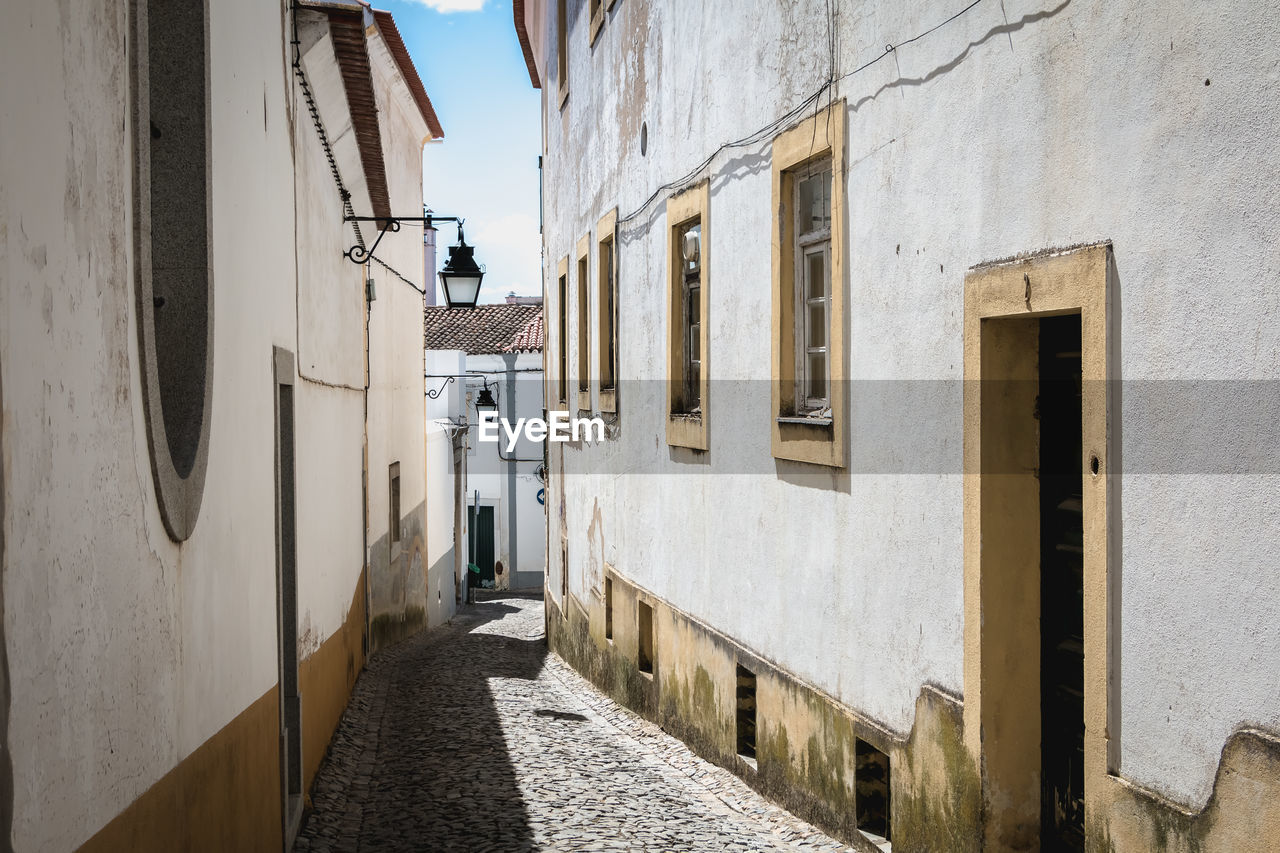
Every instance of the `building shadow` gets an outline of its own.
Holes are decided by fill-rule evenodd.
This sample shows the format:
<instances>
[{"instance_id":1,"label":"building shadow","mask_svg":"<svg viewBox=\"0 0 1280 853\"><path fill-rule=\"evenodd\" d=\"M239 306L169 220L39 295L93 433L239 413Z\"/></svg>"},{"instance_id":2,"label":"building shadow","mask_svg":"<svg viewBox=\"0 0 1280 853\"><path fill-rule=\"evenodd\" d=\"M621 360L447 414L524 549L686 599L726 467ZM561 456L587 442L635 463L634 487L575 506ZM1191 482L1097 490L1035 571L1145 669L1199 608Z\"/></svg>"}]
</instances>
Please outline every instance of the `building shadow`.
<instances>
[{"instance_id":1,"label":"building shadow","mask_svg":"<svg viewBox=\"0 0 1280 853\"><path fill-rule=\"evenodd\" d=\"M533 832L506 742L491 679L536 680L547 652L540 619L535 622L537 637L519 637L500 632L493 623L520 610L497 599L466 607L448 626L419 634L373 659L362 677L314 787L315 807L303 834L313 838L312 847L329 842L332 850L421 851L533 851ZM521 689L510 690L503 700L520 704ZM510 707L514 712L534 711L530 708ZM338 826L337 837L324 827ZM361 749L345 747L363 741Z\"/></svg>"}]
</instances>

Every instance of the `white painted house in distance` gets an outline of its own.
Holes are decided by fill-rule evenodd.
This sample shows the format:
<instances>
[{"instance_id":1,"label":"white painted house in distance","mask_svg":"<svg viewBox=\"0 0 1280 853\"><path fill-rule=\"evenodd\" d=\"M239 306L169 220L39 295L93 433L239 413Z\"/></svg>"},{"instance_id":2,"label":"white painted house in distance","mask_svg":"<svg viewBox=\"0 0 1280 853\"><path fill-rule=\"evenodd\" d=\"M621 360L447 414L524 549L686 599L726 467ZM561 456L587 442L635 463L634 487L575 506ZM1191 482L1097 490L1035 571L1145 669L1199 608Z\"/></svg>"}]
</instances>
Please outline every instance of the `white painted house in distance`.
<instances>
[{"instance_id":1,"label":"white painted house in distance","mask_svg":"<svg viewBox=\"0 0 1280 853\"><path fill-rule=\"evenodd\" d=\"M8 6L0 37L0 418L4 676L0 719L0 849L24 851L279 851L291 845L302 803L368 653L452 614L454 596L429 597L424 577L425 509L422 354L422 233L388 233L367 264L343 257L359 239L371 247L378 234L368 221L357 232L345 218L420 212L424 144L444 134L392 16L357 2L78 0Z\"/></svg>"},{"instance_id":2,"label":"white painted house in distance","mask_svg":"<svg viewBox=\"0 0 1280 853\"><path fill-rule=\"evenodd\" d=\"M551 647L616 697L850 844L910 851L1280 851L1280 387L1280 79L1276 76L1280 23L1274 4L1066 0L794 0L514 0L515 30L541 101L548 405L602 415L611 426L605 440L549 445L547 618Z\"/></svg>"},{"instance_id":3,"label":"white painted house in distance","mask_svg":"<svg viewBox=\"0 0 1280 853\"><path fill-rule=\"evenodd\" d=\"M543 313L541 297L508 296L503 303L451 308L431 306L425 307L426 379L429 421L439 429L452 429L458 436L458 454L465 454L465 484L458 489L461 554L480 571L467 579L471 585L491 589L539 590L543 586L546 561L546 533L543 443L522 436L512 444L503 432L500 441L481 441L479 416L486 411L514 426L520 419L544 418Z\"/></svg>"}]
</instances>

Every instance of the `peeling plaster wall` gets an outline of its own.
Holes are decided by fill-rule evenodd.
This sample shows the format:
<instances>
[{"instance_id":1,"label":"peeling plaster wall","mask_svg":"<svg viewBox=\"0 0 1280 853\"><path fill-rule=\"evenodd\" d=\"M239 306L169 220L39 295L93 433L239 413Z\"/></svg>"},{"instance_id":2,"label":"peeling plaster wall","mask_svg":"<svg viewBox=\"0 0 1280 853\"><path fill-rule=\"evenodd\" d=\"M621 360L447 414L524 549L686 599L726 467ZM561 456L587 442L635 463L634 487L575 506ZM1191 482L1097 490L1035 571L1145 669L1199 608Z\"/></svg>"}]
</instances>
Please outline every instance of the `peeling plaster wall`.
<instances>
[{"instance_id":1,"label":"peeling plaster wall","mask_svg":"<svg viewBox=\"0 0 1280 853\"><path fill-rule=\"evenodd\" d=\"M570 593L584 603L597 594L602 562L899 734L909 731L922 684L962 693L961 377L964 270L981 261L1056 245L1111 238L1119 267L1115 362L1123 379L1280 379L1280 290L1280 220L1267 196L1280 178L1275 48L1280 22L1258 5L1110 4L1010 1L983 4L860 72L853 71L958 12L921 3L838 4L835 100L847 100L847 337L852 378L924 380L917 415L888 425L852 392L851 456L882 467L850 475L769 461L770 139L719 154L711 166L709 368L712 379L757 379L758 393L710 395L710 454L673 452L665 445L662 389L650 382L623 387L618 439L602 446L551 449L549 595L560 604L559 542L568 541ZM1245 474L1203 474L1194 459L1174 474L1131 470L1118 485L1120 772L1190 807L1206 803L1226 737L1244 723L1280 730L1280 632L1275 465ZM724 142L748 136L797 105L821 86L828 62L826 2L669 3L620 0L591 47L585 5L569 3L569 99L558 107L554 3L544 20L545 246L549 365L558 358L555 264L615 204L624 219L664 184L685 175ZM655 204L619 227L620 370L623 381L665 378L665 192ZM1121 457L1137 460L1161 415L1131 397L1121 404ZM1223 448L1256 449L1258 423L1244 417L1214 426ZM576 388L576 266L569 265L569 383ZM924 467L924 473L883 473L883 461ZM745 459L768 474L739 474ZM641 124L647 125L647 156L640 153Z\"/></svg>"}]
</instances>

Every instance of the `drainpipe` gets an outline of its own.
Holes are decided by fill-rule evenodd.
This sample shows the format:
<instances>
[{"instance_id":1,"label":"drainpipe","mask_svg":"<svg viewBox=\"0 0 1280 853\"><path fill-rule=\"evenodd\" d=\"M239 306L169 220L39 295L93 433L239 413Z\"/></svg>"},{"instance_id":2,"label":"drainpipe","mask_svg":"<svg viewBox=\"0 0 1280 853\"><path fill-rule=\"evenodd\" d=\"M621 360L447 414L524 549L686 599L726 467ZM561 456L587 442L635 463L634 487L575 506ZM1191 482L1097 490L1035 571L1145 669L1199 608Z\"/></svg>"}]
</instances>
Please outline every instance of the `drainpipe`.
<instances>
[{"instance_id":1,"label":"drainpipe","mask_svg":"<svg viewBox=\"0 0 1280 853\"><path fill-rule=\"evenodd\" d=\"M507 492L509 555L509 588L514 589L518 564L518 516L516 502L516 462L517 456L513 453L507 460ZM506 394L508 403L506 416L508 423L515 424L518 418L516 403L516 377L515 370L518 353L507 353L502 355L506 366Z\"/></svg>"},{"instance_id":2,"label":"drainpipe","mask_svg":"<svg viewBox=\"0 0 1280 853\"><path fill-rule=\"evenodd\" d=\"M365 615L362 642L363 658L367 661L371 651L372 640L371 633L371 564L368 547L369 517L369 483L368 460L370 366L370 327L372 304L371 296L372 290L369 286L369 264L364 264L366 315L364 327L364 370L362 444L361 452L362 482L362 535Z\"/></svg>"},{"instance_id":3,"label":"drainpipe","mask_svg":"<svg viewBox=\"0 0 1280 853\"><path fill-rule=\"evenodd\" d=\"M452 435L452 460L454 480L453 508L454 528L453 546L454 552L455 586L455 612L466 602L467 562L463 530L466 519L466 449L465 440L467 433L467 426Z\"/></svg>"},{"instance_id":4,"label":"drainpipe","mask_svg":"<svg viewBox=\"0 0 1280 853\"><path fill-rule=\"evenodd\" d=\"M474 493L472 520L470 532L471 543L470 554L478 557L479 504L479 492L477 488ZM467 575L467 583L466 588L468 603L471 603L472 596L471 579L471 575L468 565Z\"/></svg>"}]
</instances>

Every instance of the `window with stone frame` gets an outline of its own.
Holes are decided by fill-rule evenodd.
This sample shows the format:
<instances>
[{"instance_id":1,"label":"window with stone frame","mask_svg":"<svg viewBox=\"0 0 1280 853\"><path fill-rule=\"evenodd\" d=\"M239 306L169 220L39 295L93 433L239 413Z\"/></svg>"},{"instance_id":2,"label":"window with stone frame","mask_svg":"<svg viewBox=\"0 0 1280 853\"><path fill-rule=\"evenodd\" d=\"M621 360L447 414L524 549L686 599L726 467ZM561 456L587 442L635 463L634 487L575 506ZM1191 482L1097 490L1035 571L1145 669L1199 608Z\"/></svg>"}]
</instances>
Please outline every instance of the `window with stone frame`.
<instances>
[{"instance_id":1,"label":"window with stone frame","mask_svg":"<svg viewBox=\"0 0 1280 853\"><path fill-rule=\"evenodd\" d=\"M845 343L847 275L845 261L845 192L844 140L848 106L840 100L774 137L772 148L772 257L771 390L772 404L771 445L774 458L839 468L844 467L848 449L847 397L849 368Z\"/></svg>"},{"instance_id":2,"label":"window with stone frame","mask_svg":"<svg viewBox=\"0 0 1280 853\"><path fill-rule=\"evenodd\" d=\"M617 315L617 281L616 232L617 212L616 207L599 220L596 233L597 251L596 303L598 323L598 341L599 411L617 413L618 336Z\"/></svg>"},{"instance_id":3,"label":"window with stone frame","mask_svg":"<svg viewBox=\"0 0 1280 853\"><path fill-rule=\"evenodd\" d=\"M593 47L603 27L605 16L605 4L604 0L588 0L589 20L589 44Z\"/></svg>"},{"instance_id":4,"label":"window with stone frame","mask_svg":"<svg viewBox=\"0 0 1280 853\"><path fill-rule=\"evenodd\" d=\"M708 414L710 386L708 317L710 309L710 183L704 180L667 200L667 387L667 441L669 445L705 452L710 451Z\"/></svg>"},{"instance_id":5,"label":"window with stone frame","mask_svg":"<svg viewBox=\"0 0 1280 853\"><path fill-rule=\"evenodd\" d=\"M567 0L557 0L556 7L557 33L557 47L558 105L562 108L567 100L569 89L568 21L567 16Z\"/></svg>"},{"instance_id":6,"label":"window with stone frame","mask_svg":"<svg viewBox=\"0 0 1280 853\"><path fill-rule=\"evenodd\" d=\"M701 345L701 296L702 272L700 252L701 234L701 222L697 218L681 225L677 233L677 242L682 263L680 272L681 294L681 315L679 319L682 331L681 364L682 387L679 408L682 413L697 414L701 411L700 387L702 358Z\"/></svg>"},{"instance_id":7,"label":"window with stone frame","mask_svg":"<svg viewBox=\"0 0 1280 853\"><path fill-rule=\"evenodd\" d=\"M564 410L568 407L568 369L567 308L568 282L568 257L560 261L557 279L557 299L556 303L557 317L556 339L557 365L556 399Z\"/></svg>"},{"instance_id":8,"label":"window with stone frame","mask_svg":"<svg viewBox=\"0 0 1280 853\"><path fill-rule=\"evenodd\" d=\"M794 192L793 207L795 217L793 253L796 265L794 273L795 290L796 392L797 414L825 417L830 416L830 356L829 352L831 308L831 158L824 158L801 167L793 175Z\"/></svg>"}]
</instances>

